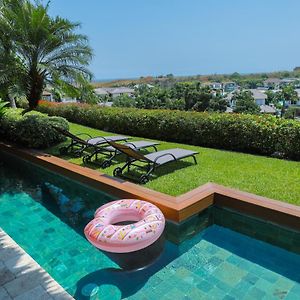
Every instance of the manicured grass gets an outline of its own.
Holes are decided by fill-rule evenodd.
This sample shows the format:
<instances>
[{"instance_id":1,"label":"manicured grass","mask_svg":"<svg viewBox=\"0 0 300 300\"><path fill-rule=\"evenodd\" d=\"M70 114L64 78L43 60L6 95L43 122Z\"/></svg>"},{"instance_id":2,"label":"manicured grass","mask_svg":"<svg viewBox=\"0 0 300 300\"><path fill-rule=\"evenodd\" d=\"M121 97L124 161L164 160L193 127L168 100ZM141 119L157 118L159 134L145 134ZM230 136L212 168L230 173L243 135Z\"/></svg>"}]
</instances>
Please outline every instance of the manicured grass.
<instances>
[{"instance_id":1,"label":"manicured grass","mask_svg":"<svg viewBox=\"0 0 300 300\"><path fill-rule=\"evenodd\" d=\"M212 182L267 197L295 204L300 205L300 162L282 160L260 156L212 149L173 143L162 142L157 150L162 150L177 147L198 151L200 155L197 155L198 164L194 165L191 158L187 158L182 162L169 164L157 170L151 180L144 186L174 196L180 195L208 182ZM88 133L93 136L99 136L112 135L110 133L105 132L75 124L70 123L70 129L72 133ZM114 161L112 166L106 169L102 169L94 164L89 164L88 166L110 175L117 166L120 165L120 161ZM83 165L81 158L68 157L64 156L64 158L73 163ZM64 144L48 149L48 153L59 156L58 149ZM131 140L137 140L140 138L134 138Z\"/></svg>"}]
</instances>

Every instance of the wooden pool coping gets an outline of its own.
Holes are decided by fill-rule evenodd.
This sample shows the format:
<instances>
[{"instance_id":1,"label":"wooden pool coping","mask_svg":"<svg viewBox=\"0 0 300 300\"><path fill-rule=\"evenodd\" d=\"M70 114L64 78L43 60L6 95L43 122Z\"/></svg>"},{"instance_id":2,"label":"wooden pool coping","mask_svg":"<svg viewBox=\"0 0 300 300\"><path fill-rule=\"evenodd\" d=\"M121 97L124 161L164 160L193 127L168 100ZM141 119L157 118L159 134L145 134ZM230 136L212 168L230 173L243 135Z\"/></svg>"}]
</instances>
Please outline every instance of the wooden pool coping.
<instances>
[{"instance_id":1,"label":"wooden pool coping","mask_svg":"<svg viewBox=\"0 0 300 300\"><path fill-rule=\"evenodd\" d=\"M226 187L212 183L208 183L177 197L172 196L152 190L124 180L121 180L95 170L77 165L57 157L35 150L21 148L5 142L0 142L0 150L20 157L21 158L92 187L96 189L101 190L121 198L135 198L148 201L158 206L163 212L167 219L179 223L199 213L210 206L215 205L221 207L232 209L284 226L294 229L300 230L300 206L290 204L249 193Z\"/></svg>"}]
</instances>

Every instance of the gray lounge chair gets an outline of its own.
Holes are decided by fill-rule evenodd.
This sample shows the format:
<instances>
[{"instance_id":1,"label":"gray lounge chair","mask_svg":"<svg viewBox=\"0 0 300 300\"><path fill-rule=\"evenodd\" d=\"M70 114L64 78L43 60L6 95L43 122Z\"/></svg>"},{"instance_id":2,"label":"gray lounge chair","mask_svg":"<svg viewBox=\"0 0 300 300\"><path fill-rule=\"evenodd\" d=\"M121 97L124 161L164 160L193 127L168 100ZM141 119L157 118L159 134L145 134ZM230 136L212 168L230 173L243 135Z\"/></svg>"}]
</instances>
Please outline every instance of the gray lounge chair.
<instances>
[{"instance_id":1,"label":"gray lounge chair","mask_svg":"<svg viewBox=\"0 0 300 300\"><path fill-rule=\"evenodd\" d=\"M112 146L101 146L103 147L98 147L90 154L86 154L83 158L83 162L86 163L91 161L94 156L96 161L98 160L98 154L101 154L107 156L109 158L102 162L100 166L103 168L105 168L109 167L112 163L112 160L118 155L123 153L121 152L114 147ZM160 143L141 140L142 141L137 141L127 142L121 145L125 145L133 149L138 150L144 149L148 148L153 147L156 152L157 150L156 146Z\"/></svg>"},{"instance_id":2,"label":"gray lounge chair","mask_svg":"<svg viewBox=\"0 0 300 300\"><path fill-rule=\"evenodd\" d=\"M124 144L120 144L112 141L107 142L113 147L127 156L127 161L125 165L121 167L118 167L114 170L113 175L119 177L124 177L123 172L126 168L129 172L132 165L138 168L143 168L143 166L135 164L135 162L145 163L147 167L147 172L141 176L138 180L139 182L144 184L148 182L150 174L154 171L159 167L175 161L177 161L188 157L192 157L196 165L197 161L195 156L198 152L177 148L159 151L144 155L140 152Z\"/></svg>"},{"instance_id":3,"label":"gray lounge chair","mask_svg":"<svg viewBox=\"0 0 300 300\"><path fill-rule=\"evenodd\" d=\"M53 128L66 137L70 138L71 140L70 145L59 148L60 154L66 154L70 152L74 153L78 156L81 156L84 151L89 148L95 149L94 150L94 151L99 147L105 145L109 141L126 141L131 138L124 136L107 136L103 137L103 136L94 137L94 138L88 134L84 133L80 133L75 135L68 131L63 129L56 126L52 126ZM88 137L88 139L85 139L81 137Z\"/></svg>"}]
</instances>

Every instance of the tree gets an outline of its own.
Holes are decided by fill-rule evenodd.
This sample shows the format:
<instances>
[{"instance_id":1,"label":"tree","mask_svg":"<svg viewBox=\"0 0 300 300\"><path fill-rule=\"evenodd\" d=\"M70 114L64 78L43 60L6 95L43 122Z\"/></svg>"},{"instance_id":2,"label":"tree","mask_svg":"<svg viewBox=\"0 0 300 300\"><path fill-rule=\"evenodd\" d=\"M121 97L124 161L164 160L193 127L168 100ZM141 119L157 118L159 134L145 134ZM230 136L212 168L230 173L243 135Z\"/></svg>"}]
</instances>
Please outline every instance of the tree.
<instances>
[{"instance_id":1,"label":"tree","mask_svg":"<svg viewBox=\"0 0 300 300\"><path fill-rule=\"evenodd\" d=\"M268 90L267 92L266 90L267 100L266 98L266 103L267 105L271 104L271 103L275 105L278 104L279 100L278 93L276 93L272 90Z\"/></svg>"},{"instance_id":2,"label":"tree","mask_svg":"<svg viewBox=\"0 0 300 300\"><path fill-rule=\"evenodd\" d=\"M125 94L123 95L121 95L115 98L114 98L112 106L115 107L136 107L136 103L135 99Z\"/></svg>"},{"instance_id":3,"label":"tree","mask_svg":"<svg viewBox=\"0 0 300 300\"><path fill-rule=\"evenodd\" d=\"M284 99L284 101L290 101L292 105L293 104L296 104L297 100L299 99L298 96L297 92L295 90L293 85L287 85L282 88L281 95L282 99Z\"/></svg>"},{"instance_id":4,"label":"tree","mask_svg":"<svg viewBox=\"0 0 300 300\"><path fill-rule=\"evenodd\" d=\"M226 99L218 97L214 97L216 98L211 99L209 103L208 110L208 111L219 112L225 112L227 108L227 103Z\"/></svg>"},{"instance_id":5,"label":"tree","mask_svg":"<svg viewBox=\"0 0 300 300\"><path fill-rule=\"evenodd\" d=\"M233 111L237 113L241 113L256 114L260 112L260 110L259 106L255 103L255 99L253 97L251 92L249 91L244 91L240 92L236 92L233 97L233 101L235 101L235 107Z\"/></svg>"},{"instance_id":6,"label":"tree","mask_svg":"<svg viewBox=\"0 0 300 300\"><path fill-rule=\"evenodd\" d=\"M74 92L77 90L76 85L76 80L80 76L86 80L90 80L91 76L90 72L86 68L92 56L92 51L88 44L87 37L75 32L79 28L79 23L73 23L65 19L59 17L53 18L48 15L49 3L45 6L38 1L34 4L27 0L2 0L0 15L0 35L5 34L6 39L0 38L0 56L9 55L8 63L1 60L0 69L0 82L5 82L7 87L11 87L17 85L19 89L26 97L29 103L29 109L32 110L37 106L43 91L47 84L67 91ZM17 75L9 78L5 73Z\"/></svg>"},{"instance_id":7,"label":"tree","mask_svg":"<svg viewBox=\"0 0 300 300\"><path fill-rule=\"evenodd\" d=\"M0 119L2 118L5 113L7 109L7 107L9 103L7 102L3 102L0 97Z\"/></svg>"},{"instance_id":8,"label":"tree","mask_svg":"<svg viewBox=\"0 0 300 300\"><path fill-rule=\"evenodd\" d=\"M170 97L169 90L165 88L161 88L157 86L153 87L149 87L146 85L141 85L140 87L136 89L135 96L136 106L137 108L152 109L167 108L167 104Z\"/></svg>"},{"instance_id":9,"label":"tree","mask_svg":"<svg viewBox=\"0 0 300 300\"><path fill-rule=\"evenodd\" d=\"M16 58L13 52L13 46L12 41L9 34L9 30L11 25L1 21L3 17L3 13L4 5L9 6L11 10L16 8L15 7L18 3L17 1L13 1L9 2L8 1L0 0L0 96L4 99L9 100L11 108L17 108L12 93L18 90L15 83L19 75L18 64L15 58Z\"/></svg>"},{"instance_id":10,"label":"tree","mask_svg":"<svg viewBox=\"0 0 300 300\"><path fill-rule=\"evenodd\" d=\"M189 110L204 111L208 108L210 100L214 97L213 96L209 87L201 87L200 82L180 82L182 83L177 83L171 91L171 97L177 99L184 99L185 103L185 110Z\"/></svg>"}]
</instances>

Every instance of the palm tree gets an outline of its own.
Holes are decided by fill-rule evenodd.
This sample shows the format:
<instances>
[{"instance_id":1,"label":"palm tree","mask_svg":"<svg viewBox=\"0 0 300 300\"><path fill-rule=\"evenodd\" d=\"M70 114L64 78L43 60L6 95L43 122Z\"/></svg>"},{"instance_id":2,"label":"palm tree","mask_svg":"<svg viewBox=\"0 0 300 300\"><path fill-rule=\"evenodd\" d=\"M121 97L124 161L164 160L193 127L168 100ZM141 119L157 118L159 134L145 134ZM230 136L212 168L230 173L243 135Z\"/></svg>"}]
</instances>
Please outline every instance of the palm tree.
<instances>
[{"instance_id":1,"label":"palm tree","mask_svg":"<svg viewBox=\"0 0 300 300\"><path fill-rule=\"evenodd\" d=\"M29 103L29 110L35 109L41 97L43 91L47 84L55 87L76 91L76 82L77 78L82 77L88 80L92 77L86 67L89 63L92 57L92 51L88 44L87 37L76 32L79 26L79 23L73 23L65 19L59 17L53 18L48 15L49 3L45 6L40 3L33 4L28 0L0 0L0 35L4 34L8 39L0 38L0 58L3 64L0 63L0 83L9 81L9 88L14 86L25 95ZM1 59L6 55L10 58L5 61ZM15 76L6 76L11 73Z\"/></svg>"},{"instance_id":2,"label":"palm tree","mask_svg":"<svg viewBox=\"0 0 300 300\"><path fill-rule=\"evenodd\" d=\"M16 87L17 78L19 74L15 58L16 58L13 52L13 44L9 32L9 27L11 26L8 22L4 22L3 15L3 11L4 5L10 6L11 9L14 9L14 5L18 2L13 3L13 2L10 3L4 0L0 0L0 97L1 97L10 101L10 105L13 109L16 107L14 99L12 96L12 92Z\"/></svg>"}]
</instances>

